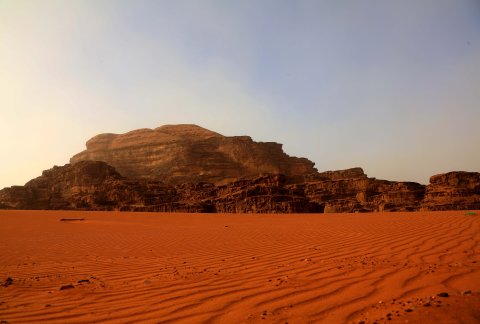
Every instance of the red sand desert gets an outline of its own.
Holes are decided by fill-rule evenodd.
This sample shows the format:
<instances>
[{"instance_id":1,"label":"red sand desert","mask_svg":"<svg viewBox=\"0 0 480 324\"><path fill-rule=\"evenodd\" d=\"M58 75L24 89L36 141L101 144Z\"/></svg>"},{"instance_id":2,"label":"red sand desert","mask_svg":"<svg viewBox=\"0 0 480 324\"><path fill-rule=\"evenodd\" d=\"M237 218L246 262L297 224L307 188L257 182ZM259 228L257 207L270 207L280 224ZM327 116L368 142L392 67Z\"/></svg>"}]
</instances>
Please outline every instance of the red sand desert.
<instances>
[{"instance_id":1,"label":"red sand desert","mask_svg":"<svg viewBox=\"0 0 480 324\"><path fill-rule=\"evenodd\" d=\"M480 213L467 215L465 211L412 213L265 215L181 214L43 211L0 211L0 323L42 322L71 323L183 322L188 323L287 323L418 323L480 323ZM82 221L60 222L60 218L86 218ZM448 293L448 297L440 297L440 293Z\"/></svg>"}]
</instances>

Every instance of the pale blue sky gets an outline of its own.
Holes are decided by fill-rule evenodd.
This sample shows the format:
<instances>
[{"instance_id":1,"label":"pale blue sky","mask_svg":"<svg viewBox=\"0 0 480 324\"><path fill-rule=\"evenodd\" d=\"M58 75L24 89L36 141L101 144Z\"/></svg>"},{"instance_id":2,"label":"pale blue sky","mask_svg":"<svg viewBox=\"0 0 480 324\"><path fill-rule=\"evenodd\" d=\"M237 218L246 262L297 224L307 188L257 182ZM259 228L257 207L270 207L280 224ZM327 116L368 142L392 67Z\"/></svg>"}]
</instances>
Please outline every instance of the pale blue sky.
<instances>
[{"instance_id":1,"label":"pale blue sky","mask_svg":"<svg viewBox=\"0 0 480 324\"><path fill-rule=\"evenodd\" d=\"M0 175L0 187L23 184L54 165L64 165L73 154L84 149L84 142L96 134L106 132L122 133L137 128L154 128L164 124L193 123L226 135L251 135L255 141L280 141L288 154L310 158L320 171L362 166L369 176L393 180L408 180L427 183L430 175L453 170L480 171L480 103L480 2L475 0L337 1L240 1L214 0L126 1L0 0L0 143L2 147Z\"/></svg>"}]
</instances>

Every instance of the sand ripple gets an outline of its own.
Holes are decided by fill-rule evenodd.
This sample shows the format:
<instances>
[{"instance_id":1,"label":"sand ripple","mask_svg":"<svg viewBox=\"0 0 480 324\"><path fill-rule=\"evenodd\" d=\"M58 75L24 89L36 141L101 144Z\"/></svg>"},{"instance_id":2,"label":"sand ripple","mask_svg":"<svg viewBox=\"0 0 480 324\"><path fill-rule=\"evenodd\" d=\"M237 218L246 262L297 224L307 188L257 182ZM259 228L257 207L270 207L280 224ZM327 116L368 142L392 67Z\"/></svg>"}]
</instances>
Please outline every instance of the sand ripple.
<instances>
[{"instance_id":1,"label":"sand ripple","mask_svg":"<svg viewBox=\"0 0 480 324\"><path fill-rule=\"evenodd\" d=\"M417 322L474 323L480 320L480 217L459 212L301 215L218 215L33 211L0 211L0 282L6 284L0 287L0 321L11 323L51 322L56 323L173 323L239 323L243 322L306 323ZM86 218L80 222L59 222L63 217ZM8 277L14 279L11 285L4 283ZM448 292L449 297L436 296L441 292ZM70 283L74 288L59 290Z\"/></svg>"}]
</instances>

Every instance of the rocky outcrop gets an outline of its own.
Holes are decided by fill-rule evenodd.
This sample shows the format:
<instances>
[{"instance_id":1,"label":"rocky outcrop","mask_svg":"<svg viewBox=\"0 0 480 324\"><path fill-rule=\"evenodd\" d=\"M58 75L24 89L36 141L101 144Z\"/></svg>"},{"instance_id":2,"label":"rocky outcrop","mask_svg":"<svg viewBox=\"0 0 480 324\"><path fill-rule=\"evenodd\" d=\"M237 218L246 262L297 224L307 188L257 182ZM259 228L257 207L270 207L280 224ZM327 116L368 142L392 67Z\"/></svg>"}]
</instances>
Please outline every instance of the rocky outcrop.
<instances>
[{"instance_id":1,"label":"rocky outcrop","mask_svg":"<svg viewBox=\"0 0 480 324\"><path fill-rule=\"evenodd\" d=\"M308 183L304 185L305 196L311 201L323 206L325 213L354 212L372 212L395 211L410 211L417 210L423 197L425 187L421 184L410 182L394 182L367 177L359 167L354 169L342 170L337 172L329 172L330 178L335 180L323 180ZM355 176L351 178L345 178L345 174L351 174Z\"/></svg>"},{"instance_id":2,"label":"rocky outcrop","mask_svg":"<svg viewBox=\"0 0 480 324\"><path fill-rule=\"evenodd\" d=\"M362 178L367 178L367 176L364 172L362 168L358 167L343 170L327 171L319 173L318 172L309 174L306 178L307 182L321 181L336 180L355 179Z\"/></svg>"},{"instance_id":3,"label":"rocky outcrop","mask_svg":"<svg viewBox=\"0 0 480 324\"><path fill-rule=\"evenodd\" d=\"M419 208L425 192L425 186L414 182L394 182L382 180L375 180L378 184L378 194L371 197L370 202L375 207L373 211L377 211L381 212L388 211L417 211Z\"/></svg>"},{"instance_id":4,"label":"rocky outcrop","mask_svg":"<svg viewBox=\"0 0 480 324\"><path fill-rule=\"evenodd\" d=\"M426 186L412 182L398 182L369 178L360 167L345 170L317 172L312 161L302 158L291 157L284 153L280 143L256 143L248 136L226 137L194 125L176 125L134 131L124 134L100 134L87 142L87 150L74 156L69 164L44 171L41 176L28 182L25 186L16 186L0 190L0 209L53 209L185 212L252 213L324 213L480 209L480 173L470 172L452 172L431 177L430 184Z\"/></svg>"},{"instance_id":5,"label":"rocky outcrop","mask_svg":"<svg viewBox=\"0 0 480 324\"><path fill-rule=\"evenodd\" d=\"M44 171L41 176L30 181L24 186L16 186L4 189L0 191L0 202L12 208L21 209L67 209L76 208L76 197L86 193L94 192L106 182L117 179L123 179L114 168L104 163L80 163L74 168L69 165L61 167L56 166L51 169Z\"/></svg>"},{"instance_id":6,"label":"rocky outcrop","mask_svg":"<svg viewBox=\"0 0 480 324\"><path fill-rule=\"evenodd\" d=\"M300 213L323 212L323 208L318 204L310 202L302 190L296 190L295 186L287 185L286 177L282 175L266 175L250 180L243 180L219 187L216 192L216 196L213 201L216 212L227 213Z\"/></svg>"},{"instance_id":7,"label":"rocky outcrop","mask_svg":"<svg viewBox=\"0 0 480 324\"><path fill-rule=\"evenodd\" d=\"M122 134L104 134L98 135L87 141L86 150L72 157L70 161L72 164L86 160L106 162L114 167L122 175L130 179L139 179L156 180L171 184L208 182L219 185L235 181L241 178L258 176L264 174L284 174L289 182L303 182L306 176L315 172L314 163L304 158L290 157L282 151L282 144L271 142L256 142L247 136L227 137L195 125L166 125L155 129L141 129Z\"/></svg>"},{"instance_id":8,"label":"rocky outcrop","mask_svg":"<svg viewBox=\"0 0 480 324\"><path fill-rule=\"evenodd\" d=\"M133 211L188 212L268 213L308 212L320 211L305 198L300 192L296 193L285 189L286 177L279 175L268 175L253 179L237 181L223 186L218 186L208 183L194 183L178 185L171 185L158 181L128 179L120 175L115 169L104 162L98 161L82 161L75 164L68 164L62 167L56 167L43 172L42 176L30 181L24 186L16 186L0 190L0 204L6 208L17 209L108 210Z\"/></svg>"},{"instance_id":9,"label":"rocky outcrop","mask_svg":"<svg viewBox=\"0 0 480 324\"><path fill-rule=\"evenodd\" d=\"M430 178L430 184L427 186L424 200L422 201L421 210L427 211L442 210L463 210L472 209L476 210L480 209L480 173L474 172L455 171L443 174L435 175Z\"/></svg>"},{"instance_id":10,"label":"rocky outcrop","mask_svg":"<svg viewBox=\"0 0 480 324\"><path fill-rule=\"evenodd\" d=\"M178 212L201 212L205 210L197 203L182 202L175 187L170 186L158 181L136 180L130 180L120 175L112 166L100 161L82 161L73 165L69 164L61 167L56 167L43 172L42 176L32 180L24 186L16 186L0 190L0 203L10 208L19 209L108 210L152 211Z\"/></svg>"},{"instance_id":11,"label":"rocky outcrop","mask_svg":"<svg viewBox=\"0 0 480 324\"><path fill-rule=\"evenodd\" d=\"M424 186L414 183L391 182L367 177L360 168L328 172L329 177L319 176L317 181L292 185L284 175L265 175L255 178L238 180L221 186L203 182L174 185L153 180L139 179L128 179L119 174L112 166L100 161L82 161L77 163L53 168L43 172L42 176L32 180L25 185L7 188L0 190L0 204L2 208L25 209L56 209L180 212L258 213L302 213L396 211L417 210L423 196ZM344 178L348 174L358 176L355 178Z\"/></svg>"}]
</instances>

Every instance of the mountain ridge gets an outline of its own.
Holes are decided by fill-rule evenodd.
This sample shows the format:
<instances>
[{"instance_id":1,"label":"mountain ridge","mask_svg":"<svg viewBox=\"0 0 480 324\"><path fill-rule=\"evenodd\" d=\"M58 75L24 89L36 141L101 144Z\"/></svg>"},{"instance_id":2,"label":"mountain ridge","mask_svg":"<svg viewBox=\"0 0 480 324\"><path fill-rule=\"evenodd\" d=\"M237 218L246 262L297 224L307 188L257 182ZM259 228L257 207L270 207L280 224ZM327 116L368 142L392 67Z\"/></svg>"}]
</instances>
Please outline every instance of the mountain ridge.
<instances>
[{"instance_id":1,"label":"mountain ridge","mask_svg":"<svg viewBox=\"0 0 480 324\"><path fill-rule=\"evenodd\" d=\"M405 211L455 210L480 209L480 173L462 171L450 172L432 176L428 186L413 182L390 181L368 177L360 167L333 171L318 172L313 162L305 158L292 157L283 152L282 144L271 142L255 142L248 136L238 136L228 137L193 124L166 125L153 129L138 129L122 134L107 133L96 135L87 141L86 150L73 156L70 163L43 171L42 175L21 186L8 187L0 190L0 209L52 209L97 210L222 213L327 213Z\"/></svg>"}]
</instances>

